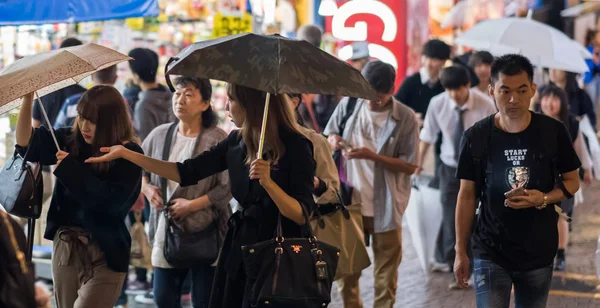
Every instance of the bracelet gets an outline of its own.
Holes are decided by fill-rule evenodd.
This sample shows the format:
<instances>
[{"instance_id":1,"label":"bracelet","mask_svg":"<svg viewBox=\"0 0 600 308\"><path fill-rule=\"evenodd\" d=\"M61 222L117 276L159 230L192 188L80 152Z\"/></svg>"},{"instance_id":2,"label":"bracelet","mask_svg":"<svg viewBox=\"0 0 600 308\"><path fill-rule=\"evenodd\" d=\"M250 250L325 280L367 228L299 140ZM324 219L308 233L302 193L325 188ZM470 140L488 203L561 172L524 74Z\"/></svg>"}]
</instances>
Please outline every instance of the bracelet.
<instances>
[{"instance_id":1,"label":"bracelet","mask_svg":"<svg viewBox=\"0 0 600 308\"><path fill-rule=\"evenodd\" d=\"M546 194L544 194L543 198L543 202L540 206L536 206L536 209L540 210L546 208L548 204L548 198Z\"/></svg>"}]
</instances>

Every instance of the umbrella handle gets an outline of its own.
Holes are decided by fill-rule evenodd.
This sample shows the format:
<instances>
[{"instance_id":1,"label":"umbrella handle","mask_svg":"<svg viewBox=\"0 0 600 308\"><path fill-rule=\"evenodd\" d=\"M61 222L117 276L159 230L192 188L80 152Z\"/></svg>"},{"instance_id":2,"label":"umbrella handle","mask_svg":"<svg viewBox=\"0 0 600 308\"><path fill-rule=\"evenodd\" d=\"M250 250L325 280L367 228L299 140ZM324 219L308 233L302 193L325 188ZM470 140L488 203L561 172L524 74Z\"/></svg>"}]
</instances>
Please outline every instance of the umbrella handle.
<instances>
[{"instance_id":1,"label":"umbrella handle","mask_svg":"<svg viewBox=\"0 0 600 308\"><path fill-rule=\"evenodd\" d=\"M262 159L263 157L264 139L266 131L269 107L270 100L270 96L271 94L267 92L266 95L265 104L262 123L259 145L257 156L258 159Z\"/></svg>"},{"instance_id":2,"label":"umbrella handle","mask_svg":"<svg viewBox=\"0 0 600 308\"><path fill-rule=\"evenodd\" d=\"M179 58L173 57L171 57L168 61L165 66L165 79L168 86L171 91L171 92L175 92L175 89L172 83L170 78L170 74L167 74L169 65L173 62L179 60Z\"/></svg>"},{"instance_id":3,"label":"umbrella handle","mask_svg":"<svg viewBox=\"0 0 600 308\"><path fill-rule=\"evenodd\" d=\"M58 152L60 150L59 143L58 145L57 139L55 135L54 130L50 122L46 111L42 103L38 93L39 92L35 91L35 95L43 115L46 121L47 124L48 122L48 128L50 132Z\"/></svg>"}]
</instances>

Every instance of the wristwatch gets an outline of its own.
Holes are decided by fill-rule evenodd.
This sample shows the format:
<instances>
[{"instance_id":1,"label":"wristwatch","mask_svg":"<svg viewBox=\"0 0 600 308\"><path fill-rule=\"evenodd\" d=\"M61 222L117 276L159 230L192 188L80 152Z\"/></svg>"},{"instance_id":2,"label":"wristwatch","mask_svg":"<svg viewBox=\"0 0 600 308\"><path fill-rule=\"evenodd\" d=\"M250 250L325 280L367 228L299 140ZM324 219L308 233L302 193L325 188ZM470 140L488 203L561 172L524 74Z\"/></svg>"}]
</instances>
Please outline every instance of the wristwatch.
<instances>
[{"instance_id":1,"label":"wristwatch","mask_svg":"<svg viewBox=\"0 0 600 308\"><path fill-rule=\"evenodd\" d=\"M543 203L540 205L535 207L539 210L544 209L546 206L547 208L548 202L548 198L546 194L544 194L543 197Z\"/></svg>"}]
</instances>

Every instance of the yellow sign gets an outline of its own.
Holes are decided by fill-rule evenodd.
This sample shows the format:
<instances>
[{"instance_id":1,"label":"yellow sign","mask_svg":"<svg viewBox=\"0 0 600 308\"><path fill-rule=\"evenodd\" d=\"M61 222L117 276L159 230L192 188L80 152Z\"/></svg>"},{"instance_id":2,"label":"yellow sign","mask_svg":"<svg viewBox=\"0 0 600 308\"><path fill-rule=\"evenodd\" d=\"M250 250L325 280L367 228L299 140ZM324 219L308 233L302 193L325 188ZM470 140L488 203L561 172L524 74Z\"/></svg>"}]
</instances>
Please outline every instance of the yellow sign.
<instances>
[{"instance_id":1,"label":"yellow sign","mask_svg":"<svg viewBox=\"0 0 600 308\"><path fill-rule=\"evenodd\" d=\"M133 30L142 30L144 27L144 18L140 18L142 17L138 18L127 18L125 21L128 26Z\"/></svg>"},{"instance_id":2,"label":"yellow sign","mask_svg":"<svg viewBox=\"0 0 600 308\"><path fill-rule=\"evenodd\" d=\"M232 35L243 33L252 32L252 19L251 14L245 13L241 16L226 16L220 13L214 16L213 33L213 38L215 38Z\"/></svg>"}]
</instances>

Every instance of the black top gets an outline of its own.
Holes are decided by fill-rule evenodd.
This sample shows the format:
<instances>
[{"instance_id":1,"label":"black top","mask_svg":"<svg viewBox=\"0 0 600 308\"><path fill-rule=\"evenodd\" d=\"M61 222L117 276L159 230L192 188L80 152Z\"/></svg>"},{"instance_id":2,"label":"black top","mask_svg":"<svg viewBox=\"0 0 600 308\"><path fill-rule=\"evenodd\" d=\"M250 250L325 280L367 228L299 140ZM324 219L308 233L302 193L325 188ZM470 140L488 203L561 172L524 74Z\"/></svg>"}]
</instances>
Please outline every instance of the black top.
<instances>
[{"instance_id":1,"label":"black top","mask_svg":"<svg viewBox=\"0 0 600 308\"><path fill-rule=\"evenodd\" d=\"M50 122L50 126L53 126L62 106L66 99L70 97L75 94L82 93L87 90L79 85L75 84L58 90L41 97L42 104L47 113ZM49 128L43 115L40 107L37 101L33 106L33 110L32 115L33 119L40 121L42 126Z\"/></svg>"},{"instance_id":2,"label":"black top","mask_svg":"<svg viewBox=\"0 0 600 308\"><path fill-rule=\"evenodd\" d=\"M578 116L582 116L587 115L590 122L595 129L596 125L596 115L593 103L588 93L584 90L578 87L577 88L566 91L569 103L569 110L571 115Z\"/></svg>"},{"instance_id":3,"label":"black top","mask_svg":"<svg viewBox=\"0 0 600 308\"><path fill-rule=\"evenodd\" d=\"M506 269L524 271L536 269L551 265L558 247L557 215L552 204L541 210L533 208L515 210L504 205L504 193L520 184L527 189L536 189L546 193L554 189L552 159L543 153L544 149L539 135L543 132L555 132L558 152L556 167L561 174L577 170L581 165L565 127L561 122L540 114L532 113L531 124L521 133L507 133L494 126L488 146L488 163L479 216L473 235L473 251L475 258L492 261ZM482 136L479 132L474 132L472 127L466 131L463 137L457 173L457 178L476 181L476 169L470 149L472 135ZM481 121L490 121L489 117Z\"/></svg>"},{"instance_id":4,"label":"black top","mask_svg":"<svg viewBox=\"0 0 600 308\"><path fill-rule=\"evenodd\" d=\"M245 216L243 229L234 235L233 243L236 247L232 249L231 255L222 255L226 263L227 274L235 276L240 269L241 255L241 246L256 243L274 238L279 210L258 181L249 179L249 165L245 164L246 154L246 147L238 131L232 131L229 136L214 147L196 157L177 164L182 186L195 185L198 181L217 173L228 169L231 191L233 196L239 203L243 210ZM313 158L313 150L312 143L303 136L280 129L280 137L285 147L285 152L277 164L272 167L271 178L286 193L297 200L310 212L315 206L313 195L313 180L316 164ZM303 228L292 221L282 216L282 222L284 237L297 237L302 235Z\"/></svg>"},{"instance_id":5,"label":"black top","mask_svg":"<svg viewBox=\"0 0 600 308\"><path fill-rule=\"evenodd\" d=\"M80 227L88 231L94 241L105 255L107 266L111 269L118 272L127 272L129 263L131 239L124 221L130 209L138 198L141 188L141 168L126 160L119 159L112 162L108 171L99 173L94 171L89 164L83 162L92 155L91 146L84 146L79 156L70 155L66 157L56 169L54 173L57 179L54 189L47 220L47 225L44 237L49 240L53 240L54 236L60 227L75 226ZM26 159L32 162L38 162L43 165L56 165L56 149L49 131L43 127L35 130L29 144L31 148ZM71 128L62 128L55 131L60 148L68 152L75 138L72 134ZM143 154L141 147L131 142L124 145L127 149ZM16 147L21 155L25 154L27 148ZM82 136L75 136L83 141Z\"/></svg>"},{"instance_id":6,"label":"black top","mask_svg":"<svg viewBox=\"0 0 600 308\"><path fill-rule=\"evenodd\" d=\"M395 96L397 100L411 108L416 112L422 114L422 118L424 119L431 99L435 96L445 91L439 80L431 88L428 84L423 84L421 80L421 74L418 72L406 78L401 85Z\"/></svg>"}]
</instances>

